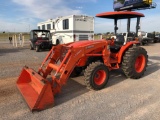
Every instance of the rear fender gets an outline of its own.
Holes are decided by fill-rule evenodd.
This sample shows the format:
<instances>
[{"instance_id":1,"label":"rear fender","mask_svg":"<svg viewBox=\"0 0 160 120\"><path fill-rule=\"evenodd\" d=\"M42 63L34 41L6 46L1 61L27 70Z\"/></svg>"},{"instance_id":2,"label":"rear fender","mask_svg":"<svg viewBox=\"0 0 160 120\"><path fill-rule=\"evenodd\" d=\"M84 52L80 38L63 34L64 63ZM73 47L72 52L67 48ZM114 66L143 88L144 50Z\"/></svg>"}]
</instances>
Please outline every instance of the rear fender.
<instances>
[{"instance_id":1,"label":"rear fender","mask_svg":"<svg viewBox=\"0 0 160 120\"><path fill-rule=\"evenodd\" d=\"M121 63L124 55L127 50L134 45L138 45L140 43L137 41L130 41L132 42L127 42L124 46L123 45L118 53L118 63Z\"/></svg>"}]
</instances>

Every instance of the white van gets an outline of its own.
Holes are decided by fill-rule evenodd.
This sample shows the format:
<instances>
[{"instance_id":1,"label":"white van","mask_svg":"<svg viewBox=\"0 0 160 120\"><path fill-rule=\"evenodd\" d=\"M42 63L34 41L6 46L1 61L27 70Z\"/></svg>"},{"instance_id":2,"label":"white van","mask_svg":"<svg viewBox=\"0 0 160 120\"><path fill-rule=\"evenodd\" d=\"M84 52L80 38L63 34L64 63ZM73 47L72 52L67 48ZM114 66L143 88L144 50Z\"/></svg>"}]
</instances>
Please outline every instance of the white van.
<instances>
[{"instance_id":1,"label":"white van","mask_svg":"<svg viewBox=\"0 0 160 120\"><path fill-rule=\"evenodd\" d=\"M85 40L93 40L94 38L94 17L81 15L73 15L69 16L59 17L55 19L51 19L47 21L39 23L38 24L38 29L41 29L50 30L52 37L52 43L56 45L59 44L63 44L76 41Z\"/></svg>"}]
</instances>

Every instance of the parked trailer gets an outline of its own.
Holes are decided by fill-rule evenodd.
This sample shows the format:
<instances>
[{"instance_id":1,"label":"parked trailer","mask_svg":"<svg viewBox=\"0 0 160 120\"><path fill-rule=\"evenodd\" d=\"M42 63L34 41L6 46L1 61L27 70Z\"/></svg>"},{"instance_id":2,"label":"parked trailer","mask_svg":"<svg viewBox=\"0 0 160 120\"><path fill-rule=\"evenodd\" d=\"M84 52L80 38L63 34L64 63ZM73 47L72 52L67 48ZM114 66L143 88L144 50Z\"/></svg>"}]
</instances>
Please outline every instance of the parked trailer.
<instances>
[{"instance_id":1,"label":"parked trailer","mask_svg":"<svg viewBox=\"0 0 160 120\"><path fill-rule=\"evenodd\" d=\"M84 40L93 40L94 34L94 17L81 15L71 15L69 16L59 17L55 19L51 19L47 21L39 23L38 24L38 29L45 29L50 30L51 34L52 34L52 43L56 45L61 44L72 42Z\"/></svg>"}]
</instances>

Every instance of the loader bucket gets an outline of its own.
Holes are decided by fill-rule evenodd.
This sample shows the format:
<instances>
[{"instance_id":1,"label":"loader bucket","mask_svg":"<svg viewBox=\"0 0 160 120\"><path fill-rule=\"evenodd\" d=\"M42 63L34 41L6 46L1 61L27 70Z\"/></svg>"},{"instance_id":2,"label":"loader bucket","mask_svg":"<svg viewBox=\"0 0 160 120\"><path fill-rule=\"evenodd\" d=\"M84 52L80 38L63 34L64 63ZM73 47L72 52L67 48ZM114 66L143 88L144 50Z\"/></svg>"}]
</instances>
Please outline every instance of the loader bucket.
<instances>
[{"instance_id":1,"label":"loader bucket","mask_svg":"<svg viewBox=\"0 0 160 120\"><path fill-rule=\"evenodd\" d=\"M52 94L51 84L47 81L44 80L42 76L37 73L33 70L27 67L24 67L17 81L17 86L22 95L27 103L29 107L32 111L35 110L42 110L48 107L53 106L54 101L53 92Z\"/></svg>"}]
</instances>

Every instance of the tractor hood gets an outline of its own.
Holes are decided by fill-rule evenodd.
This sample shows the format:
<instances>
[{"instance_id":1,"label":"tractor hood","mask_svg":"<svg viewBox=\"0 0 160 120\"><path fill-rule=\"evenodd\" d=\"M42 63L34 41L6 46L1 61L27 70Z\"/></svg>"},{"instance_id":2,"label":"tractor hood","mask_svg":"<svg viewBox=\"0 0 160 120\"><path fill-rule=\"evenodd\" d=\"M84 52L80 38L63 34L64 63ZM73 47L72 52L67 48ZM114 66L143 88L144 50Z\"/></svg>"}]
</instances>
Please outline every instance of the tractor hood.
<instances>
[{"instance_id":1,"label":"tractor hood","mask_svg":"<svg viewBox=\"0 0 160 120\"><path fill-rule=\"evenodd\" d=\"M106 42L106 40L88 40L84 41L80 41L74 42L68 45L68 47L72 47L75 48L79 47L86 46L99 43Z\"/></svg>"}]
</instances>

